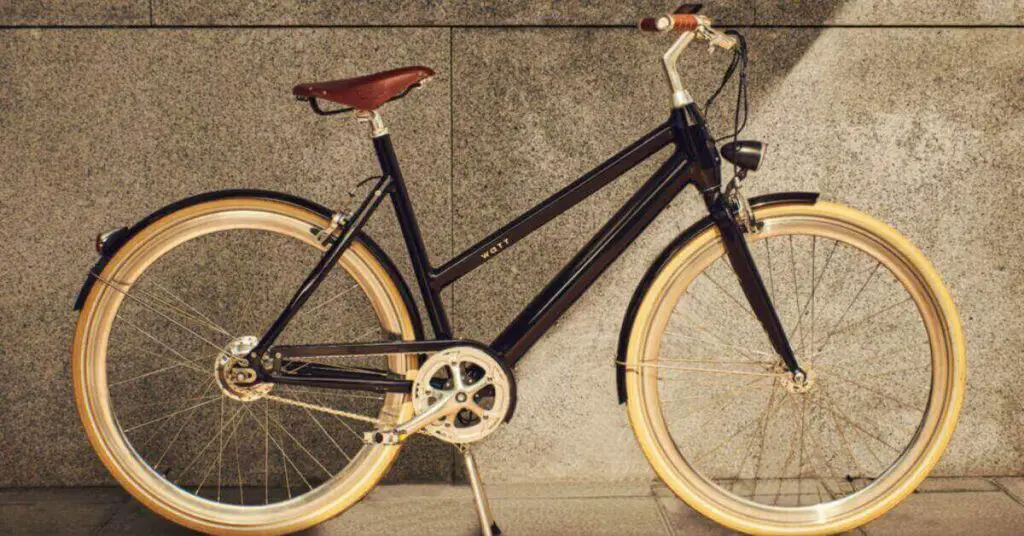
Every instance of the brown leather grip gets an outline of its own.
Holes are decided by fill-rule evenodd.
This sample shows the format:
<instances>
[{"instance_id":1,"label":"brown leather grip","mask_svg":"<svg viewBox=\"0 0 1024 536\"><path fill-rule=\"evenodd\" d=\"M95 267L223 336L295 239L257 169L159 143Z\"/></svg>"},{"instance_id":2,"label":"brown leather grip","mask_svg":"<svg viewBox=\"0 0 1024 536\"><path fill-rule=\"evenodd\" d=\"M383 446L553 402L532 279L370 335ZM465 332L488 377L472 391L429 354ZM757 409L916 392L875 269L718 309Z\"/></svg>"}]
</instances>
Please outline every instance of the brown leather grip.
<instances>
[{"instance_id":1,"label":"brown leather grip","mask_svg":"<svg viewBox=\"0 0 1024 536\"><path fill-rule=\"evenodd\" d=\"M688 14L673 14L659 17L648 17L643 19L639 22L638 26L641 31L652 32L663 32L674 29L674 30L689 31L695 30L699 24L698 17Z\"/></svg>"},{"instance_id":2,"label":"brown leather grip","mask_svg":"<svg viewBox=\"0 0 1024 536\"><path fill-rule=\"evenodd\" d=\"M673 22L672 28L676 30L689 31L696 30L699 25L699 22L697 16L689 14L675 14L671 15Z\"/></svg>"}]
</instances>

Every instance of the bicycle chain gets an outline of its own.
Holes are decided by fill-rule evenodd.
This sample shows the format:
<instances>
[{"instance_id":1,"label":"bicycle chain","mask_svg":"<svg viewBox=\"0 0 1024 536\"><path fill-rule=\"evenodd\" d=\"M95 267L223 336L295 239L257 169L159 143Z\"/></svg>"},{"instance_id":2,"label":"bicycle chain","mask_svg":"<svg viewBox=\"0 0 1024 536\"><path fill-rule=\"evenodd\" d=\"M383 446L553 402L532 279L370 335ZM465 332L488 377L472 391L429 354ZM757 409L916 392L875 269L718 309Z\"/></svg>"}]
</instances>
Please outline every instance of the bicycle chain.
<instances>
[{"instance_id":1,"label":"bicycle chain","mask_svg":"<svg viewBox=\"0 0 1024 536\"><path fill-rule=\"evenodd\" d=\"M355 413L345 411L282 397L270 394L265 394L263 398L276 401L284 404L321 412L364 422L378 426L382 426L387 424L382 420ZM392 355L391 353L380 353L378 354L363 354L353 355L359 357L376 356L380 356L384 357ZM317 356L320 357L345 357L349 354L340 354L335 356ZM286 374L289 372L282 370Z\"/></svg>"},{"instance_id":2,"label":"bicycle chain","mask_svg":"<svg viewBox=\"0 0 1024 536\"><path fill-rule=\"evenodd\" d=\"M364 422L376 425L385 425L384 421L374 418L355 413L348 412L313 404L269 394L264 394L263 398L306 409L317 411Z\"/></svg>"}]
</instances>

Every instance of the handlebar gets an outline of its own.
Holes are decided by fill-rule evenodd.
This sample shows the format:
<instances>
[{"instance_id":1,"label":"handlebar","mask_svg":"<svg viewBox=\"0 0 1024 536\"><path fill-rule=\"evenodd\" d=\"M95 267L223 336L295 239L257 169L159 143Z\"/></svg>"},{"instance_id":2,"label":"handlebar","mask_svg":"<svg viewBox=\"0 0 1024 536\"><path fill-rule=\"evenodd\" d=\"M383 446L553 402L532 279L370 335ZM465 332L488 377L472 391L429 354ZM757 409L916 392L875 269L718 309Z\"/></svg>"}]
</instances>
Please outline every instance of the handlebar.
<instances>
[{"instance_id":1,"label":"handlebar","mask_svg":"<svg viewBox=\"0 0 1024 536\"><path fill-rule=\"evenodd\" d=\"M733 49L737 44L736 39L712 27L711 21L708 17L690 14L671 14L658 17L649 17L641 19L638 24L638 28L645 32L662 33L674 30L695 33L694 37L708 41L709 45L729 50Z\"/></svg>"},{"instance_id":2,"label":"handlebar","mask_svg":"<svg viewBox=\"0 0 1024 536\"><path fill-rule=\"evenodd\" d=\"M700 19L708 19L688 14L672 14L659 17L648 17L643 19L639 22L638 26L641 31L652 32L664 32L672 30L694 31L700 24Z\"/></svg>"}]
</instances>

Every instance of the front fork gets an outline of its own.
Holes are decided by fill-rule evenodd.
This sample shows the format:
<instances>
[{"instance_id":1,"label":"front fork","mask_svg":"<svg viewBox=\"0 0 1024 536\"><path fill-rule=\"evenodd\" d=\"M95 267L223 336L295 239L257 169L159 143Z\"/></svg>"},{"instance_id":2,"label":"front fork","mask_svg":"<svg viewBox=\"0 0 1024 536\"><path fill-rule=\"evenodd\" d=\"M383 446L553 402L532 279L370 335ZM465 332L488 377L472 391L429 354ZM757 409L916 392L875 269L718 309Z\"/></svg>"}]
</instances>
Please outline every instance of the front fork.
<instances>
[{"instance_id":1,"label":"front fork","mask_svg":"<svg viewBox=\"0 0 1024 536\"><path fill-rule=\"evenodd\" d=\"M766 333L776 353L781 357L796 381L801 384L806 378L806 374L799 366L784 329L757 267L744 236L744 231L736 217L738 207L732 207L725 195L717 192L706 192L704 197L707 208L713 221L721 233L729 260L738 278L741 287L753 311Z\"/></svg>"}]
</instances>

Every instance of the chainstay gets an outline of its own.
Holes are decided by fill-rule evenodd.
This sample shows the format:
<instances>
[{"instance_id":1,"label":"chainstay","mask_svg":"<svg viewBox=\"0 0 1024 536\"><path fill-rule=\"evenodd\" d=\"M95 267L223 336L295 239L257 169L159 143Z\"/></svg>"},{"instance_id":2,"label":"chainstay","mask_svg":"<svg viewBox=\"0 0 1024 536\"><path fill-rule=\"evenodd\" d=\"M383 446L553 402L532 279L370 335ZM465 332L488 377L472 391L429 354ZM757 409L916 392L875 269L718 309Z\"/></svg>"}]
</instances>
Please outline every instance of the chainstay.
<instances>
[{"instance_id":1,"label":"chainstay","mask_svg":"<svg viewBox=\"0 0 1024 536\"><path fill-rule=\"evenodd\" d=\"M387 426L387 423L379 419L359 414L336 409L269 394L265 394L263 398L276 401L280 403L293 406L355 420L368 423L377 426ZM379 356L384 357L392 355L395 353L378 353L376 354L352 354L353 357ZM337 354L339 355L319 356L305 359L312 359L328 357L347 357L349 354ZM288 370L283 372L288 375ZM432 354L437 352L428 352ZM340 367L344 368L344 364Z\"/></svg>"}]
</instances>

